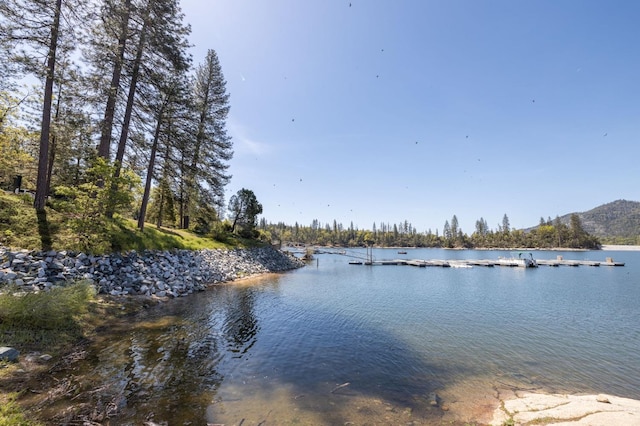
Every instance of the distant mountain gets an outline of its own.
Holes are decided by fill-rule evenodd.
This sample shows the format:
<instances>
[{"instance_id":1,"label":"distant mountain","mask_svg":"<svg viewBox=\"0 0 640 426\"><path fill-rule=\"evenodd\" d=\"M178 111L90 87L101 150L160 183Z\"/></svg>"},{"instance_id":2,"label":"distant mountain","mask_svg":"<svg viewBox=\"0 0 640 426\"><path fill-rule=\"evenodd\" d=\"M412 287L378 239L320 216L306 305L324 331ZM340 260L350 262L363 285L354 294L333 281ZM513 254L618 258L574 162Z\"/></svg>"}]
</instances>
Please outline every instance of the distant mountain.
<instances>
[{"instance_id":1,"label":"distant mountain","mask_svg":"<svg viewBox=\"0 0 640 426\"><path fill-rule=\"evenodd\" d=\"M640 202L623 200L618 200L599 206L586 212L576 213L581 220L584 229L589 233L603 239L637 239L640 235ZM569 224L572 213L560 217L561 223Z\"/></svg>"}]
</instances>

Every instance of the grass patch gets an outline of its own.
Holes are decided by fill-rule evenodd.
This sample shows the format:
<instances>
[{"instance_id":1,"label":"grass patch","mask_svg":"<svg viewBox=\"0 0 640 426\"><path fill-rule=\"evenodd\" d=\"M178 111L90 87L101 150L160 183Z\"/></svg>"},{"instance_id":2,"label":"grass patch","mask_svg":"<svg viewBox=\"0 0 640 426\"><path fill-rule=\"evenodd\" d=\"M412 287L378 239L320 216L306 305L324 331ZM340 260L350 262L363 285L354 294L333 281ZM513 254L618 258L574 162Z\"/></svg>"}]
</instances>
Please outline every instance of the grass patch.
<instances>
[{"instance_id":1,"label":"grass patch","mask_svg":"<svg viewBox=\"0 0 640 426\"><path fill-rule=\"evenodd\" d=\"M263 246L262 242L255 240L245 239L233 234L227 234L222 241L196 234L189 230L165 228L158 228L154 225L147 223L142 232L137 227L137 222L130 219L117 219L114 223L114 227L110 230L116 251L136 250L140 251L146 249L168 250L173 248L190 250L213 249L227 249Z\"/></svg>"},{"instance_id":2,"label":"grass patch","mask_svg":"<svg viewBox=\"0 0 640 426\"><path fill-rule=\"evenodd\" d=\"M28 293L17 291L12 287L5 287L0 295L0 340L6 345L15 347L21 350L60 349L79 340L83 335L85 317L95 299L95 288L90 283L81 281L66 287L55 288L48 292Z\"/></svg>"},{"instance_id":3,"label":"grass patch","mask_svg":"<svg viewBox=\"0 0 640 426\"><path fill-rule=\"evenodd\" d=\"M96 254L130 251L184 249L188 250L245 248L263 245L259 241L244 239L232 234L216 235L219 239L210 238L196 234L188 230L165 228L158 228L154 225L147 223L143 231L137 230L137 221L116 216L112 219L104 219L104 225L89 233L80 233L73 230L73 215L57 211L49 207L38 217L32 205L33 199L27 195L18 196L0 191L0 245L31 250L47 249L89 252Z\"/></svg>"},{"instance_id":4,"label":"grass patch","mask_svg":"<svg viewBox=\"0 0 640 426\"><path fill-rule=\"evenodd\" d=\"M46 214L39 219L33 206L33 199L28 195L16 195L0 191L0 245L31 250L40 250L43 246L42 230L43 226L42 219L46 218L46 229L48 241L53 248L73 250L76 244L77 236L67 225L67 217L63 214L47 207Z\"/></svg>"},{"instance_id":5,"label":"grass patch","mask_svg":"<svg viewBox=\"0 0 640 426\"><path fill-rule=\"evenodd\" d=\"M38 221L35 209L31 206L33 201L30 196L26 195L21 196L9 195L0 193L0 244L8 246L31 248L40 247L41 243L39 235L37 231Z\"/></svg>"},{"instance_id":6,"label":"grass patch","mask_svg":"<svg viewBox=\"0 0 640 426\"><path fill-rule=\"evenodd\" d=\"M16 401L17 394L8 394L10 395L0 396L0 426L37 426L41 424L27 419L22 409Z\"/></svg>"},{"instance_id":7,"label":"grass patch","mask_svg":"<svg viewBox=\"0 0 640 426\"><path fill-rule=\"evenodd\" d=\"M158 228L152 224L147 224L142 232L139 230L135 221L128 219L116 219L109 231L112 240L112 244L114 251L121 251L134 250L141 251L147 249L165 250L174 249L184 249L191 250L231 248L238 245L231 242L223 242L197 235L191 231L166 228Z\"/></svg>"}]
</instances>

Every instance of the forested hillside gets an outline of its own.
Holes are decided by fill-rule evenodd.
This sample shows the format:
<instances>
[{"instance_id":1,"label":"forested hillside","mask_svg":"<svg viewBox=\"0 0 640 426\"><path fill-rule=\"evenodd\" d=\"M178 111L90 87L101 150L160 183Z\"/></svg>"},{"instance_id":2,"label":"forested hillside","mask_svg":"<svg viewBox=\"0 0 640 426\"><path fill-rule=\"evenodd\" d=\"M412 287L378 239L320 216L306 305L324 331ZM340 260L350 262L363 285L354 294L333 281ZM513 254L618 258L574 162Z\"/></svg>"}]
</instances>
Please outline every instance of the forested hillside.
<instances>
[{"instance_id":1,"label":"forested hillside","mask_svg":"<svg viewBox=\"0 0 640 426\"><path fill-rule=\"evenodd\" d=\"M617 200L581 213L576 213L580 218L584 228L588 232L598 237L605 243L618 244L640 244L640 202L623 200ZM570 213L559 218L563 223L568 224L571 216Z\"/></svg>"}]
</instances>

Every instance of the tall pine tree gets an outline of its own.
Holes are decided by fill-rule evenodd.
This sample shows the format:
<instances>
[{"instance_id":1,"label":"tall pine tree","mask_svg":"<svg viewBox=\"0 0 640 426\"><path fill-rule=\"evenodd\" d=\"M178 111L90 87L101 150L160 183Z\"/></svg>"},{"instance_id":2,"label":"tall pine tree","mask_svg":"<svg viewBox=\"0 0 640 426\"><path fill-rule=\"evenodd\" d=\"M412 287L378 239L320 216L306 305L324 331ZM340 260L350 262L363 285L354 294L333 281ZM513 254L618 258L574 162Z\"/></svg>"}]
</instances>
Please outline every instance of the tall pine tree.
<instances>
[{"instance_id":1,"label":"tall pine tree","mask_svg":"<svg viewBox=\"0 0 640 426\"><path fill-rule=\"evenodd\" d=\"M195 141L189 154L189 162L185 165L186 175L184 196L182 200L181 213L181 226L186 227L184 216L194 211L195 203L205 204L221 212L224 207L224 189L231 177L227 172L228 168L228 162L233 156L231 139L226 130L226 121L229 111L229 95L226 91L226 84L216 52L210 48L207 54L204 63L197 67L194 84L194 106L196 115L195 130Z\"/></svg>"}]
</instances>

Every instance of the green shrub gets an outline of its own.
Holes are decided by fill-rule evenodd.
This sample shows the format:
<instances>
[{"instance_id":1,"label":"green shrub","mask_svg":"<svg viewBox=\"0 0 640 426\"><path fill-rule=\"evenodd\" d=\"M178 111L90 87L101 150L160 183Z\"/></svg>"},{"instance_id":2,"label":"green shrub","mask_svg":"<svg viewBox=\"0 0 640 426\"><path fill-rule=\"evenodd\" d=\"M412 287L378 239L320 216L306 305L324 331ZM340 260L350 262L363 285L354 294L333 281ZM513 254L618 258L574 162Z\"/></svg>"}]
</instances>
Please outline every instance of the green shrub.
<instances>
[{"instance_id":1,"label":"green shrub","mask_svg":"<svg viewBox=\"0 0 640 426\"><path fill-rule=\"evenodd\" d=\"M15 394L11 394L4 400L0 399L0 426L36 426L38 423L28 420L25 416L21 408L15 400L16 396Z\"/></svg>"},{"instance_id":2,"label":"green shrub","mask_svg":"<svg viewBox=\"0 0 640 426\"><path fill-rule=\"evenodd\" d=\"M5 287L0 295L0 337L4 344L21 347L67 343L81 337L81 330L80 317L88 311L90 303L95 297L95 288L90 283L82 281L66 287L55 288L47 292L27 293L19 291L14 287Z\"/></svg>"}]
</instances>

